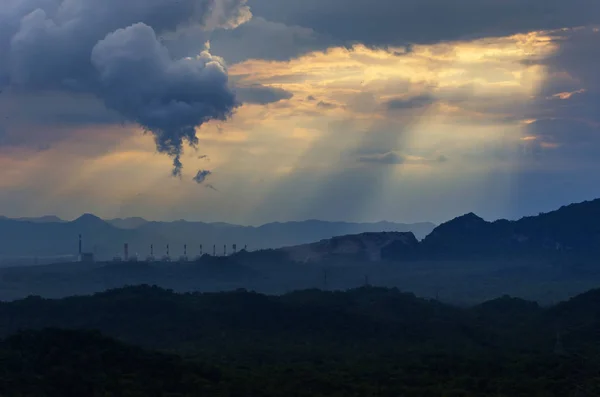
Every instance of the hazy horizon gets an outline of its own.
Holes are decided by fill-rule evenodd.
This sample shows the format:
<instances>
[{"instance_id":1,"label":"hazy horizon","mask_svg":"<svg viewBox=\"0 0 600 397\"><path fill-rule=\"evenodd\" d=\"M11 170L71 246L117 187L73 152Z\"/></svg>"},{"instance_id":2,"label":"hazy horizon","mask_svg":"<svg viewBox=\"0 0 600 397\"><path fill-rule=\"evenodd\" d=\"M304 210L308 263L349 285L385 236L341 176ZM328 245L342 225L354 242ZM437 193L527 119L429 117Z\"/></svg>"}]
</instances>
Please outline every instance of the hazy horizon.
<instances>
[{"instance_id":1,"label":"hazy horizon","mask_svg":"<svg viewBox=\"0 0 600 397\"><path fill-rule=\"evenodd\" d=\"M134 219L138 218L150 222L177 222L182 221L187 222L210 223L224 223L239 226L256 227L276 223L298 223L316 221L334 223L360 223L371 224L384 223L407 224L415 224L424 223L435 225L439 225L458 217L469 213L473 213L490 223L499 220L506 220L513 221L518 220L524 217L534 216L543 213L554 211L564 206L600 199L600 197L593 197L577 201L561 203L553 207L541 207L529 213L524 213L510 218L504 217L490 218L474 211L468 211L461 213L454 214L447 218L435 222L428 220L424 220L408 221L384 219L359 221L361 220L335 219L312 218L300 219L289 219L273 220L251 224L238 223L221 220L210 220L192 217L188 218L171 219L167 218L152 218L141 216L135 216L103 217L91 212L84 212L76 216L67 218L53 214L47 213L35 215L16 215L12 216L5 214L0 214L0 216L9 219L22 219L31 218L36 219L50 217L56 217L62 221L71 222L76 220L86 215L91 215L106 221L117 220Z\"/></svg>"}]
</instances>

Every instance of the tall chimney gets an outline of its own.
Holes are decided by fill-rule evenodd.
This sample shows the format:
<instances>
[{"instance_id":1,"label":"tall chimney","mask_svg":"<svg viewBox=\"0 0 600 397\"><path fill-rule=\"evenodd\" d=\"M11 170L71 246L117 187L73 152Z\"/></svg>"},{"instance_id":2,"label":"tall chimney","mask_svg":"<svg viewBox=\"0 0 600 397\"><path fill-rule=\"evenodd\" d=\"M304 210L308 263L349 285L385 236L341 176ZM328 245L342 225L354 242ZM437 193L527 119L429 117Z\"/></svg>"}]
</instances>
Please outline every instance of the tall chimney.
<instances>
[{"instance_id":1,"label":"tall chimney","mask_svg":"<svg viewBox=\"0 0 600 397\"><path fill-rule=\"evenodd\" d=\"M124 259L126 262L129 258L128 243L125 243L124 246Z\"/></svg>"},{"instance_id":2,"label":"tall chimney","mask_svg":"<svg viewBox=\"0 0 600 397\"><path fill-rule=\"evenodd\" d=\"M168 258L169 255L169 244L167 244L166 249L166 254Z\"/></svg>"},{"instance_id":3,"label":"tall chimney","mask_svg":"<svg viewBox=\"0 0 600 397\"><path fill-rule=\"evenodd\" d=\"M184 256L187 257L187 246L188 245L184 244Z\"/></svg>"},{"instance_id":4,"label":"tall chimney","mask_svg":"<svg viewBox=\"0 0 600 397\"><path fill-rule=\"evenodd\" d=\"M227 256L226 245L224 245L224 256Z\"/></svg>"},{"instance_id":5,"label":"tall chimney","mask_svg":"<svg viewBox=\"0 0 600 397\"><path fill-rule=\"evenodd\" d=\"M78 249L78 253L81 258L82 250L82 235L80 234L79 233Z\"/></svg>"},{"instance_id":6,"label":"tall chimney","mask_svg":"<svg viewBox=\"0 0 600 397\"><path fill-rule=\"evenodd\" d=\"M203 254L203 247L201 243L200 245L200 256L204 255Z\"/></svg>"},{"instance_id":7,"label":"tall chimney","mask_svg":"<svg viewBox=\"0 0 600 397\"><path fill-rule=\"evenodd\" d=\"M213 245L213 256L216 256L216 245Z\"/></svg>"},{"instance_id":8,"label":"tall chimney","mask_svg":"<svg viewBox=\"0 0 600 397\"><path fill-rule=\"evenodd\" d=\"M153 253L153 244L151 244L150 247L150 256L154 256Z\"/></svg>"}]
</instances>

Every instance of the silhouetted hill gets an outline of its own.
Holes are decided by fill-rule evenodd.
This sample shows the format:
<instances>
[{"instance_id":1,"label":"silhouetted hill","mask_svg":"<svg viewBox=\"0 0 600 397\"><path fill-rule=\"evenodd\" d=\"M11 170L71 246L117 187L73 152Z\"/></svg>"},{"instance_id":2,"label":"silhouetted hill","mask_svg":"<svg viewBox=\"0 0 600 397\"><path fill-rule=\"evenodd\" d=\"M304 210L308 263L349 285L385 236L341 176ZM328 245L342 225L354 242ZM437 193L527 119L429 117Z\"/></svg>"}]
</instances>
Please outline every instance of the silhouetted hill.
<instances>
[{"instance_id":1,"label":"silhouetted hill","mask_svg":"<svg viewBox=\"0 0 600 397\"><path fill-rule=\"evenodd\" d=\"M216 368L185 361L180 357L145 351L137 347L128 346L103 336L97 332L48 329L36 332L28 331L20 332L0 342L0 396L42 396L53 397L76 396L152 396L160 395L181 396L215 395L222 373Z\"/></svg>"},{"instance_id":2,"label":"silhouetted hill","mask_svg":"<svg viewBox=\"0 0 600 397\"><path fill-rule=\"evenodd\" d=\"M66 222L60 218L56 216L50 215L47 216L37 217L27 217L13 218L9 218L4 216L0 216L0 220L7 220L11 219L13 220L29 222L38 223L55 223Z\"/></svg>"},{"instance_id":3,"label":"silhouetted hill","mask_svg":"<svg viewBox=\"0 0 600 397\"><path fill-rule=\"evenodd\" d=\"M523 218L516 221L500 220L493 222L488 222L472 213L459 217L438 226L421 243L421 252L424 257L467 257L533 255L555 256L560 254L591 255L600 252L600 199L566 206L551 212Z\"/></svg>"},{"instance_id":4,"label":"silhouetted hill","mask_svg":"<svg viewBox=\"0 0 600 397\"><path fill-rule=\"evenodd\" d=\"M77 296L56 300L33 297L0 305L0 347L0 396L16 396L127 395L137 396L317 396L347 395L488 397L504 396L527 397L597 396L600 392L600 340L598 333L600 290L594 290L549 308L506 296L469 308L454 307L392 289L365 287L344 292L298 291L281 296L269 296L241 290L227 293L198 293L178 294L158 287L139 286L112 290L90 296ZM161 350L170 354L149 352L140 348Z\"/></svg>"},{"instance_id":5,"label":"silhouetted hill","mask_svg":"<svg viewBox=\"0 0 600 397\"><path fill-rule=\"evenodd\" d=\"M472 213L465 214L435 227L432 232L419 242L409 233L378 233L340 236L315 243L281 249L297 262L316 261L329 261L344 255L346 261L388 261L431 260L521 258L544 258L556 261L566 257L587 260L600 253L600 224L597 220L600 216L600 199L589 202L569 205L552 212L524 218L517 221L500 220L489 222ZM571 271L589 272L593 270L586 265L577 269L578 263L569 263Z\"/></svg>"},{"instance_id":6,"label":"silhouetted hill","mask_svg":"<svg viewBox=\"0 0 600 397\"><path fill-rule=\"evenodd\" d=\"M122 252L123 242L135 243L139 240L134 232L115 228L99 218L92 215L86 214L71 222L51 223L38 223L26 221L8 220L0 220L0 257L21 256L39 256L66 255L71 254L76 257L78 249L78 234L84 234L84 251L106 252L106 257L110 253Z\"/></svg>"},{"instance_id":7,"label":"silhouetted hill","mask_svg":"<svg viewBox=\"0 0 600 397\"><path fill-rule=\"evenodd\" d=\"M417 249L418 242L413 233L407 232L382 232L378 233L365 233L354 235L337 236L330 239L321 240L320 242L284 248L280 250L290 256L289 259L298 262L313 262L334 261L338 260L347 261L363 261L372 262L381 260L383 250L402 250L406 252Z\"/></svg>"},{"instance_id":8,"label":"silhouetted hill","mask_svg":"<svg viewBox=\"0 0 600 397\"><path fill-rule=\"evenodd\" d=\"M281 296L269 296L241 290L227 293L197 293L179 294L155 287L141 286L112 290L90 296L72 297L59 300L50 300L34 297L8 303L0 303L0 336L9 335L21 329L41 329L51 327L99 330L107 335L132 343L148 347L225 356L245 353L257 349L274 354L285 354L285 350L301 351L307 343L340 352L353 345L373 352L381 348L390 353L409 348L451 352L471 351L482 352L488 349L506 349L520 351L552 352L555 346L557 330L561 332L564 348L572 353L583 352L589 354L600 351L600 340L598 336L598 291L592 291L550 308L542 308L534 303L508 297L504 297L470 308L459 308L420 298L392 289L365 287L344 292L325 292L317 290L298 291Z\"/></svg>"}]
</instances>

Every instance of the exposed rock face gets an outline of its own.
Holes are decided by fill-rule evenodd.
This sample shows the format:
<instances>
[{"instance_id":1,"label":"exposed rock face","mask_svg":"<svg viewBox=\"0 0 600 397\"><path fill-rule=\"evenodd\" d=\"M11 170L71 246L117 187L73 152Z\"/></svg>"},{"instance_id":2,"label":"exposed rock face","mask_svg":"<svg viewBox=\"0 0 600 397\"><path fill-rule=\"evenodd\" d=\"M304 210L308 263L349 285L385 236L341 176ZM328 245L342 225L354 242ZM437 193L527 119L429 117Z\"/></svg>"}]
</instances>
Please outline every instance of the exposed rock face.
<instances>
[{"instance_id":1,"label":"exposed rock face","mask_svg":"<svg viewBox=\"0 0 600 397\"><path fill-rule=\"evenodd\" d=\"M402 246L412 250L418 246L418 241L412 232L382 232L380 233L366 233L336 237L315 243L291 247L283 248L282 251L287 252L291 260L299 262L317 262L337 256L340 257L351 257L376 262L382 260L382 253L387 247L394 246Z\"/></svg>"}]
</instances>

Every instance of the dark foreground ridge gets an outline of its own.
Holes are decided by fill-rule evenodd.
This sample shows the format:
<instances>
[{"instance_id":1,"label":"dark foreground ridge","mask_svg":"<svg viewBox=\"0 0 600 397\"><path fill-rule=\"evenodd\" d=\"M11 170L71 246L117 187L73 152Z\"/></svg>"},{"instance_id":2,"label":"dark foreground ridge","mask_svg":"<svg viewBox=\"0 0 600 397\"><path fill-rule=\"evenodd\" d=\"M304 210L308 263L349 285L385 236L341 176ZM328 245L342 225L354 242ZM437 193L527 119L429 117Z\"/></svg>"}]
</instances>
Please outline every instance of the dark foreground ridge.
<instances>
[{"instance_id":1,"label":"dark foreground ridge","mask_svg":"<svg viewBox=\"0 0 600 397\"><path fill-rule=\"evenodd\" d=\"M49 300L33 297L24 300L0 304L0 332L7 338L0 345L0 396L120 395L225 396L506 396L596 396L600 391L600 340L597 333L600 328L600 290L594 290L549 308L518 299L504 297L470 308L457 308L390 289L366 287L345 292L299 291L277 297L243 291L208 294L178 294L155 287L139 286L109 291L91 296ZM105 338L95 331L120 341ZM575 389L584 394L571 394ZM164 353L150 353L157 349Z\"/></svg>"}]
</instances>

